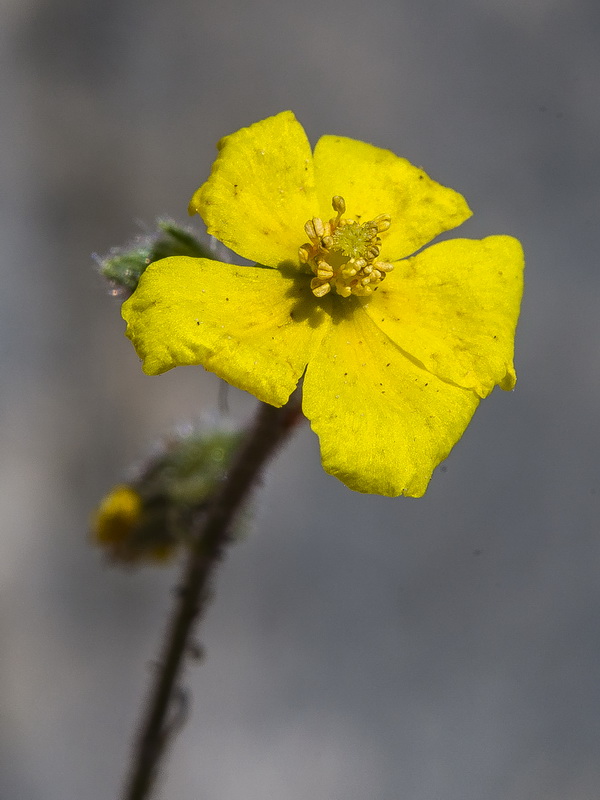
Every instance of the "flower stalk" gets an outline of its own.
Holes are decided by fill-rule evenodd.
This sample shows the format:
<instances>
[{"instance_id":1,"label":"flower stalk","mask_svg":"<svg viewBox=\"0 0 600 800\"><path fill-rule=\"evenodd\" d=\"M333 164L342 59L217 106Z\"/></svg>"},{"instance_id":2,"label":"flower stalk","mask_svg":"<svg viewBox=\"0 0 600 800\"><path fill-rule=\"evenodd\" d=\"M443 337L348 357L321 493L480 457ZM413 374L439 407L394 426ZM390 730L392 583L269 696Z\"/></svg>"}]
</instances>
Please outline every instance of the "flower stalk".
<instances>
[{"instance_id":1,"label":"flower stalk","mask_svg":"<svg viewBox=\"0 0 600 800\"><path fill-rule=\"evenodd\" d=\"M231 530L235 517L259 479L266 464L302 417L299 398L295 394L283 408L277 408L261 403L255 418L239 448L228 473L217 487L205 511L199 512L193 524L196 529L177 594L177 599L167 630L162 655L155 676L145 714L141 723L123 796L124 800L145 800L150 796L165 749L176 728L177 714L174 705L175 700L183 696L179 684L186 654L193 654L192 638L198 623L206 609L209 596L209 584L215 569L231 540Z\"/></svg>"}]
</instances>

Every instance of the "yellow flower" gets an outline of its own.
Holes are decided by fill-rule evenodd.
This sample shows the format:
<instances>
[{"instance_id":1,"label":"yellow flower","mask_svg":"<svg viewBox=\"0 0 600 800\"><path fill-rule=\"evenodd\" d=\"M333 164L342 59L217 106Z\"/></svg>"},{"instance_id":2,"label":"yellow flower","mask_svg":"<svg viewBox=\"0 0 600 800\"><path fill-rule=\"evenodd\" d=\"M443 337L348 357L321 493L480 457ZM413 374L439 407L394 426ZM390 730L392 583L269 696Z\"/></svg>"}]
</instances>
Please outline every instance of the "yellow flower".
<instances>
[{"instance_id":1,"label":"yellow flower","mask_svg":"<svg viewBox=\"0 0 600 800\"><path fill-rule=\"evenodd\" d=\"M471 213L462 195L431 180L422 170L384 149L339 136L322 136L312 153L304 130L291 112L284 112L223 138L211 175L190 200L190 213L199 212L211 234L255 266L237 266L206 259L172 257L151 264L123 309L128 333L149 374L158 374L178 365L198 364L273 406L283 406L303 375L303 410L320 438L323 466L353 490L388 495L422 496L434 469L460 438L478 404L497 384L506 390L514 387L513 346L522 288L523 253L517 240L507 236L445 241L417 252L435 236L462 223Z\"/></svg>"}]
</instances>

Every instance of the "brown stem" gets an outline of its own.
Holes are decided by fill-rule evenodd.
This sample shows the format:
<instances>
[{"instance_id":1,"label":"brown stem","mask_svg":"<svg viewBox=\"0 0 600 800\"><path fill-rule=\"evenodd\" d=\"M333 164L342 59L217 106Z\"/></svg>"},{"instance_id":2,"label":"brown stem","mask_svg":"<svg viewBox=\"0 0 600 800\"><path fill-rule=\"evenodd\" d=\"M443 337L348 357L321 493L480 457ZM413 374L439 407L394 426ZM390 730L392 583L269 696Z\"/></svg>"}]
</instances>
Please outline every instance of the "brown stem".
<instances>
[{"instance_id":1,"label":"brown stem","mask_svg":"<svg viewBox=\"0 0 600 800\"><path fill-rule=\"evenodd\" d=\"M177 684L195 624L206 609L208 594L208 582L230 539L231 523L259 477L264 466L301 416L299 405L295 399L279 410L263 403L259 408L254 422L241 446L229 472L217 489L194 537L197 544L190 552L165 640L163 655L159 664L147 707L135 746L131 770L123 796L124 800L144 800L149 797L169 735L175 729L175 721L167 722L167 715L172 708L175 696L184 697Z\"/></svg>"}]
</instances>

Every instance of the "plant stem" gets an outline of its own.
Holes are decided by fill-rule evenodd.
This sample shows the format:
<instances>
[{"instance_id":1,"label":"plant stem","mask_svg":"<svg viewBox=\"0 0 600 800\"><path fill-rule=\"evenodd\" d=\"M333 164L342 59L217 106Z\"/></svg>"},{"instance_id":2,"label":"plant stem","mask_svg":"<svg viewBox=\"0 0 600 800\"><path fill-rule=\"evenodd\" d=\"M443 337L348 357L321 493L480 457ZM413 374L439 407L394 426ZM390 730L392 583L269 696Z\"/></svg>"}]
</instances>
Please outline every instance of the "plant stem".
<instances>
[{"instance_id":1,"label":"plant stem","mask_svg":"<svg viewBox=\"0 0 600 800\"><path fill-rule=\"evenodd\" d=\"M281 409L261 404L246 438L242 443L228 473L216 490L194 536L195 546L191 548L178 593L178 598L167 630L162 657L159 663L147 706L135 745L130 772L123 796L124 800L144 800L149 797L167 743L175 728L176 720L167 718L178 692L178 682L183 666L185 655L191 651L191 638L196 624L205 610L209 596L208 585L213 572L231 538L231 525L242 504L257 481L264 466L301 417L299 402L294 399Z\"/></svg>"}]
</instances>

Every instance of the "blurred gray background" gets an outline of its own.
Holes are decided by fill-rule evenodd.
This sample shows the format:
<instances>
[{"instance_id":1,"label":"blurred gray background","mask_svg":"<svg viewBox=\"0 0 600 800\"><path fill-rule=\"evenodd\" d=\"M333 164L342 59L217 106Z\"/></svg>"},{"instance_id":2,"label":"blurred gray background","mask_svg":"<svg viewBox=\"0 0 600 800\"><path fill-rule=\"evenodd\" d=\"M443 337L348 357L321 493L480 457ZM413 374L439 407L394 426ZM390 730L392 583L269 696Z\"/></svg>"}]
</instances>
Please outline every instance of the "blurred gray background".
<instances>
[{"instance_id":1,"label":"blurred gray background","mask_svg":"<svg viewBox=\"0 0 600 800\"><path fill-rule=\"evenodd\" d=\"M218 381L200 368L178 369L159 378L146 378L124 333L118 305L96 274L90 255L124 242L162 213L186 220L187 199L208 173L219 137L280 110L293 108L314 142L323 132L347 135L392 149L465 194L475 214L459 235L515 234L523 241L528 261L527 285L517 343L518 389L489 398L421 501L355 495L321 471L316 438L303 429L275 462L255 503L256 519L222 565L202 638L209 657L187 674L194 712L161 779L161 797L197 800L306 800L593 800L600 795L600 484L598 411L600 396L598 228L600 165L600 7L595 0L388 0L323 2L3 0L1 8L1 307L0 796L9 800L115 799L177 572L145 569L129 574L109 569L87 540L88 512L161 432L215 408ZM253 411L253 399L232 391L233 413L243 420Z\"/></svg>"}]
</instances>

